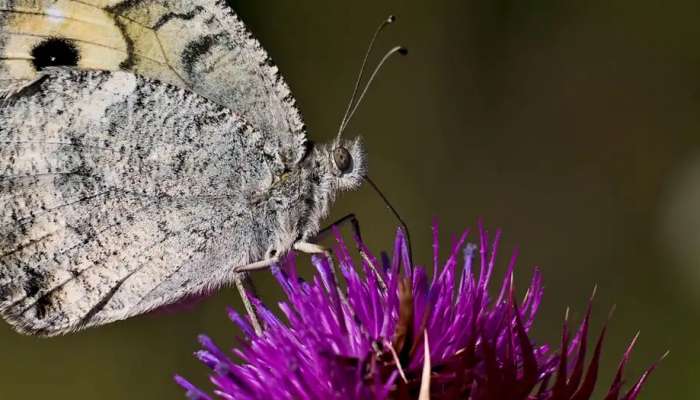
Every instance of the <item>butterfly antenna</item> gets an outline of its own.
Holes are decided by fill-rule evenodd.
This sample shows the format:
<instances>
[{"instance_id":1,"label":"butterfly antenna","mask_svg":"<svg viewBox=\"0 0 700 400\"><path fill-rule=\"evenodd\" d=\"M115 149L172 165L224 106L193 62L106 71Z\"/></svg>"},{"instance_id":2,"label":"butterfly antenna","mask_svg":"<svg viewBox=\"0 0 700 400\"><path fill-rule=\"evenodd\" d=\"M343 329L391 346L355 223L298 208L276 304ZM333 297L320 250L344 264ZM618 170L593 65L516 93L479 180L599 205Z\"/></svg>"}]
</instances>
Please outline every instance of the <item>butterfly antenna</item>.
<instances>
[{"instance_id":1,"label":"butterfly antenna","mask_svg":"<svg viewBox=\"0 0 700 400\"><path fill-rule=\"evenodd\" d=\"M371 180L369 176L365 175L364 179L375 191L381 198L387 207L393 214L397 219L402 227L405 234L408 247L409 259L412 266L413 264L413 256L410 235L409 231L408 226L398 212L387 198L375 183Z\"/></svg>"},{"instance_id":2,"label":"butterfly antenna","mask_svg":"<svg viewBox=\"0 0 700 400\"><path fill-rule=\"evenodd\" d=\"M352 95L340 124L337 139L341 137L346 122L354 104L364 73L369 57L371 54L376 40L385 28L396 20L395 16L391 15L382 22L375 32L371 40L366 52L357 78L355 84Z\"/></svg>"},{"instance_id":3,"label":"butterfly antenna","mask_svg":"<svg viewBox=\"0 0 700 400\"><path fill-rule=\"evenodd\" d=\"M376 67L368 80L361 94L355 103L353 108L349 115L345 119L340 129L338 137L339 138L353 117L355 113L359 107L377 75L381 70L387 61L393 56L397 54L404 55L408 55L408 51L405 47L397 46L392 49L388 51Z\"/></svg>"}]
</instances>

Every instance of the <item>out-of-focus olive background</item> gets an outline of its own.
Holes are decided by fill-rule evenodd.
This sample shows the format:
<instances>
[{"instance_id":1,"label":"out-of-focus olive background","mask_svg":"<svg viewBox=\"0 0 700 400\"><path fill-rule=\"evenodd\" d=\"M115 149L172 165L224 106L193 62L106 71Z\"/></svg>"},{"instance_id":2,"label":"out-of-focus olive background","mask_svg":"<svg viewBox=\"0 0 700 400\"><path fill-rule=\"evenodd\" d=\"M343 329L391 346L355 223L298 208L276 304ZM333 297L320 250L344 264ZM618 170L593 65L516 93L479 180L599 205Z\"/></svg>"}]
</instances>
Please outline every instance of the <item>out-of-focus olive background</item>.
<instances>
[{"instance_id":1,"label":"out-of-focus olive background","mask_svg":"<svg viewBox=\"0 0 700 400\"><path fill-rule=\"evenodd\" d=\"M672 350L643 391L643 399L700 399L700 335L698 286L700 282L700 26L700 2L688 0L665 2L622 0L576 1L547 0L335 1L238 1L232 4L274 58L294 91L314 141L330 140L336 130L368 40L378 23L391 12L400 18L378 43L382 51L399 42L411 49L410 57L389 62L348 131L366 140L371 173L411 226L417 261L427 261L431 250L429 226L434 215L440 219L444 239L483 218L488 228L504 228L505 237L500 268L515 245L520 246L518 281L523 288L535 264L542 267L546 288L544 303L534 335L539 340L557 341L564 312L569 305L577 322L595 285L599 287L594 309L596 332L616 304L605 349L601 379L608 386L626 343L640 330L642 335L627 373L631 380L668 349ZM198 332L207 332L224 346L232 346L236 332L225 315L225 305L240 306L233 290L223 290L191 311L146 316L50 340L19 336L0 323L0 398L101 399L184 398L171 376L178 372L206 386L206 369L192 357ZM363 224L367 243L375 250L390 248L396 223L375 194L366 188L341 196L331 219L355 211ZM279 295L267 272L255 276L261 291L270 299Z\"/></svg>"}]
</instances>

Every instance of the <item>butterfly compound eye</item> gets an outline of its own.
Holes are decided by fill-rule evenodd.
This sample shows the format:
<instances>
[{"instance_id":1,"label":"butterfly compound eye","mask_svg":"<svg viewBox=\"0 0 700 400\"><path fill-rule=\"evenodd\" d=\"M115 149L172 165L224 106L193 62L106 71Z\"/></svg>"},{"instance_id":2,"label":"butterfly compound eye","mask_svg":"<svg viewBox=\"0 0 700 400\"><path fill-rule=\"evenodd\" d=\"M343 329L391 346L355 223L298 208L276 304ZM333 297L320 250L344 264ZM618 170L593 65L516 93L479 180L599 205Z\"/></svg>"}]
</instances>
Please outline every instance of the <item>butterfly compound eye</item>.
<instances>
[{"instance_id":1,"label":"butterfly compound eye","mask_svg":"<svg viewBox=\"0 0 700 400\"><path fill-rule=\"evenodd\" d=\"M337 147L333 152L333 156L334 162L337 168L343 173L347 173L351 169L352 163L352 158L348 150L342 147Z\"/></svg>"}]
</instances>

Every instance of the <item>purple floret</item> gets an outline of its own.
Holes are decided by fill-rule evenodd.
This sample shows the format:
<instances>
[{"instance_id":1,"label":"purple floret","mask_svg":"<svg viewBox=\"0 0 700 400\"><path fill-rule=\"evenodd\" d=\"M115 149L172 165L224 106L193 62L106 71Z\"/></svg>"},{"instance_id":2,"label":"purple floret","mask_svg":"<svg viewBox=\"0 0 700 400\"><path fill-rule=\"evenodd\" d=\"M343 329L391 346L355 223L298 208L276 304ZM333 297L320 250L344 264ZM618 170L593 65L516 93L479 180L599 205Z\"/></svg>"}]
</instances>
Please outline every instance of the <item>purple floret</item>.
<instances>
[{"instance_id":1,"label":"purple floret","mask_svg":"<svg viewBox=\"0 0 700 400\"><path fill-rule=\"evenodd\" d=\"M477 245L467 243L468 231L453 241L447 262L439 263L438 231L435 225L433 246L434 254L431 277L424 268L411 266L405 235L398 231L392 257L383 256L381 262L358 240L362 261L358 268L339 233L333 259L313 257L316 274L311 282L304 282L297 275L295 257L291 255L272 271L288 299L279 305L281 318L257 300L255 306L266 331L260 336L256 335L247 318L230 309L229 316L241 329L246 338L229 354L221 350L207 336L200 336L201 350L196 353L197 358L212 370L210 379L216 388L213 394L224 399L418 399L421 387L428 388L432 399L497 400L589 400L595 387L605 328L600 334L590 360L585 363L591 310L590 305L583 321L571 338L566 320L558 353L551 351L551 346L534 342L528 335L544 293L540 271L535 270L529 287L522 301L515 300L513 278L516 255L511 257L504 280L493 299L488 292L500 239L499 231L491 241L487 232L480 225ZM654 365L650 367L625 393L622 389L622 373L633 347L633 341L623 358L605 400L635 400ZM198 400L211 398L178 375L175 380L186 390L189 398ZM430 374L423 377L426 338L428 343Z\"/></svg>"}]
</instances>

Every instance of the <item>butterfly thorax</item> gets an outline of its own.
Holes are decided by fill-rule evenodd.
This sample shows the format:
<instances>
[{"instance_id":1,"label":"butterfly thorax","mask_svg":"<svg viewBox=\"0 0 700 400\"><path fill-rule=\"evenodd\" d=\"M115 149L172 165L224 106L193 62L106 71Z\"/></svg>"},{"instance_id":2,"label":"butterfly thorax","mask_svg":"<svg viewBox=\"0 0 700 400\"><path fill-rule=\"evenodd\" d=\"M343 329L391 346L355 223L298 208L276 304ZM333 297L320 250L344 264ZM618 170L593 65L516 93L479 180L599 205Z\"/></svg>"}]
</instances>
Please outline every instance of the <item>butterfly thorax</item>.
<instances>
[{"instance_id":1,"label":"butterfly thorax","mask_svg":"<svg viewBox=\"0 0 700 400\"><path fill-rule=\"evenodd\" d=\"M347 141L311 147L303 159L287 170L275 177L265 194L265 209L273 213L277 221L276 228L267 233L270 240L268 251L273 250L279 254L289 251L295 242L311 240L319 231L338 193L357 188L361 184L366 169L362 143L357 139L352 141ZM333 153L338 147L346 148L351 157L351 166L342 172L334 161Z\"/></svg>"}]
</instances>

